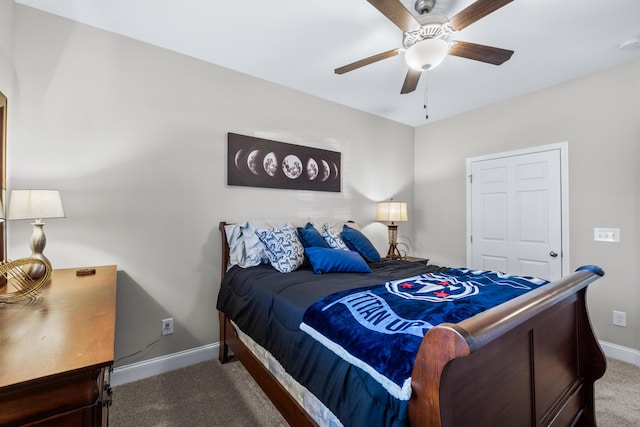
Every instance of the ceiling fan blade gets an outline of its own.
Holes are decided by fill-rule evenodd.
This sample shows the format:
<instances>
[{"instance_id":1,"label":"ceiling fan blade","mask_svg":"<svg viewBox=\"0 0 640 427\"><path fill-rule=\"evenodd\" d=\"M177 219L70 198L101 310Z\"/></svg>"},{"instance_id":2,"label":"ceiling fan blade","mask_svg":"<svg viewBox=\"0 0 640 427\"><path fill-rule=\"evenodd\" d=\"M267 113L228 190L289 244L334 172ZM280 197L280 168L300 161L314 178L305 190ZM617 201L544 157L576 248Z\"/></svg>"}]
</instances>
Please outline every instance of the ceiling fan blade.
<instances>
[{"instance_id":1,"label":"ceiling fan blade","mask_svg":"<svg viewBox=\"0 0 640 427\"><path fill-rule=\"evenodd\" d=\"M477 0L477 1L461 11L450 19L450 25L453 30L458 31L477 21L513 1L514 0Z\"/></svg>"},{"instance_id":2,"label":"ceiling fan blade","mask_svg":"<svg viewBox=\"0 0 640 427\"><path fill-rule=\"evenodd\" d=\"M420 25L410 12L407 10L399 0L366 0L377 9L404 32L410 31L418 29Z\"/></svg>"},{"instance_id":3,"label":"ceiling fan blade","mask_svg":"<svg viewBox=\"0 0 640 427\"><path fill-rule=\"evenodd\" d=\"M467 42L458 41L453 43L449 48L448 54L451 55L488 63L495 65L500 65L510 59L514 52L513 51L494 47Z\"/></svg>"},{"instance_id":4,"label":"ceiling fan blade","mask_svg":"<svg viewBox=\"0 0 640 427\"><path fill-rule=\"evenodd\" d=\"M421 72L410 68L409 69L406 76L401 90L401 94L406 94L414 91L417 87L419 80L421 76Z\"/></svg>"},{"instance_id":5,"label":"ceiling fan blade","mask_svg":"<svg viewBox=\"0 0 640 427\"><path fill-rule=\"evenodd\" d=\"M335 74L342 74L376 62L395 56L399 54L399 49L395 49L391 50L368 57L344 66L335 69Z\"/></svg>"}]
</instances>

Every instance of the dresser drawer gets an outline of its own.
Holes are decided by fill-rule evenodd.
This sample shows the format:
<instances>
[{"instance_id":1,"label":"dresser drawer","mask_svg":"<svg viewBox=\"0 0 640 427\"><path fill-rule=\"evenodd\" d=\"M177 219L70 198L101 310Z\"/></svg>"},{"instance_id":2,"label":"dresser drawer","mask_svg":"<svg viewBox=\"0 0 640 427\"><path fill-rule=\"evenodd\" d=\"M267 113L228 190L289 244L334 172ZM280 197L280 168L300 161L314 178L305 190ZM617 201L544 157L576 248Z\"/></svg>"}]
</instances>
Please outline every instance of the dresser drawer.
<instances>
[{"instance_id":1,"label":"dresser drawer","mask_svg":"<svg viewBox=\"0 0 640 427\"><path fill-rule=\"evenodd\" d=\"M86 408L57 415L44 419L39 420L32 423L22 425L25 427L59 427L82 426L88 426L92 425L92 421L95 416L93 413L95 408L93 407L86 407Z\"/></svg>"},{"instance_id":2,"label":"dresser drawer","mask_svg":"<svg viewBox=\"0 0 640 427\"><path fill-rule=\"evenodd\" d=\"M23 425L39 420L51 418L50 422L42 425L55 425L59 422L66 421L59 425L79 425L102 424L94 421L87 423L83 421L87 416L80 413L88 411L89 418L97 417L102 419L103 382L108 367L88 369L47 378L43 378L24 384L18 384L9 388L4 388L0 393L0 425ZM60 417L58 421L53 420Z\"/></svg>"}]
</instances>

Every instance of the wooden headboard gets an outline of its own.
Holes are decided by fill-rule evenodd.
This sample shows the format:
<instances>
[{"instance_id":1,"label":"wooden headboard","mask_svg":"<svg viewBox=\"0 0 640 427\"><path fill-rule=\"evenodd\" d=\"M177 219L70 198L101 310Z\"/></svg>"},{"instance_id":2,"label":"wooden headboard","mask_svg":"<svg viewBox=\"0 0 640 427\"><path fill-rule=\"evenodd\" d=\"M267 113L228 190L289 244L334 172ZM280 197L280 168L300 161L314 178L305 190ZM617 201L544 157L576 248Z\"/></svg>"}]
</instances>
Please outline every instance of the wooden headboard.
<instances>
[{"instance_id":1,"label":"wooden headboard","mask_svg":"<svg viewBox=\"0 0 640 427\"><path fill-rule=\"evenodd\" d=\"M230 249L228 244L225 226L228 225L226 222L222 221L219 224L219 229L221 236L221 249L222 247L221 256L221 280L223 279L226 273L227 267L229 263L229 253Z\"/></svg>"}]
</instances>

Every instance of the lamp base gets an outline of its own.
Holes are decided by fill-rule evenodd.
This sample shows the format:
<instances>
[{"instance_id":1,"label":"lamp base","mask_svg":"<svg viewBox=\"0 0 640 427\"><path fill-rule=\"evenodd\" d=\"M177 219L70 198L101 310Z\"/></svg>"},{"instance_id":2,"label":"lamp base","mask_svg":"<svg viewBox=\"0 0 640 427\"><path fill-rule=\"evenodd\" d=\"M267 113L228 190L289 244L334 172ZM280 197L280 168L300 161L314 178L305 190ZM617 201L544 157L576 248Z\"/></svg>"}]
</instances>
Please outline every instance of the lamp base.
<instances>
[{"instance_id":1,"label":"lamp base","mask_svg":"<svg viewBox=\"0 0 640 427\"><path fill-rule=\"evenodd\" d=\"M25 271L28 276L32 279L36 280L41 278L45 275L47 268L51 269L51 265L48 259L44 255L40 254L40 256L36 256L32 255L29 259L37 259L46 263L46 266L42 264L31 263Z\"/></svg>"},{"instance_id":2,"label":"lamp base","mask_svg":"<svg viewBox=\"0 0 640 427\"><path fill-rule=\"evenodd\" d=\"M388 252L386 256L387 259L401 259L403 258L398 249L396 245L391 245Z\"/></svg>"},{"instance_id":3,"label":"lamp base","mask_svg":"<svg viewBox=\"0 0 640 427\"><path fill-rule=\"evenodd\" d=\"M387 259L398 259L402 258L402 257L397 247L397 225L392 222L388 227L389 243L390 244L388 252L386 256Z\"/></svg>"},{"instance_id":4,"label":"lamp base","mask_svg":"<svg viewBox=\"0 0 640 427\"><path fill-rule=\"evenodd\" d=\"M30 257L42 261L46 266L39 263L30 264L26 272L32 279L38 279L44 276L47 266L51 269L51 264L47 257L43 253L46 243L46 237L44 233L44 223L40 222L32 223L33 231L30 240L30 245L32 253Z\"/></svg>"}]
</instances>

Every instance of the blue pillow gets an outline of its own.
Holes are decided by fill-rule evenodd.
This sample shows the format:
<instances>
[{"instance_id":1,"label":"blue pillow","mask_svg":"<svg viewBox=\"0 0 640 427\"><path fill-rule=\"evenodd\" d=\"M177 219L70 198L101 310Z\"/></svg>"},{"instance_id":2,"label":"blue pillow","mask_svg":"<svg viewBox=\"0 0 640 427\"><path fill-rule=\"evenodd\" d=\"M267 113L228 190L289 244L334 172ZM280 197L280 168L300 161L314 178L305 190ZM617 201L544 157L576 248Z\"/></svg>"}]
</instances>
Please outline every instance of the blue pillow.
<instances>
[{"instance_id":1,"label":"blue pillow","mask_svg":"<svg viewBox=\"0 0 640 427\"><path fill-rule=\"evenodd\" d=\"M367 262L380 262L381 258L380 254L366 236L358 230L345 225L344 225L341 234L342 239L345 244L350 250L358 252Z\"/></svg>"},{"instance_id":2,"label":"blue pillow","mask_svg":"<svg viewBox=\"0 0 640 427\"><path fill-rule=\"evenodd\" d=\"M306 255L313 269L314 273L345 272L351 272L370 273L371 271L364 259L356 252L337 249L314 247L310 247L304 249Z\"/></svg>"},{"instance_id":3,"label":"blue pillow","mask_svg":"<svg viewBox=\"0 0 640 427\"><path fill-rule=\"evenodd\" d=\"M307 223L304 228L302 227L297 227L297 232L299 237L302 244L305 248L312 247L316 247L329 248L329 246L324 239L320 233L315 229L311 223Z\"/></svg>"}]
</instances>

